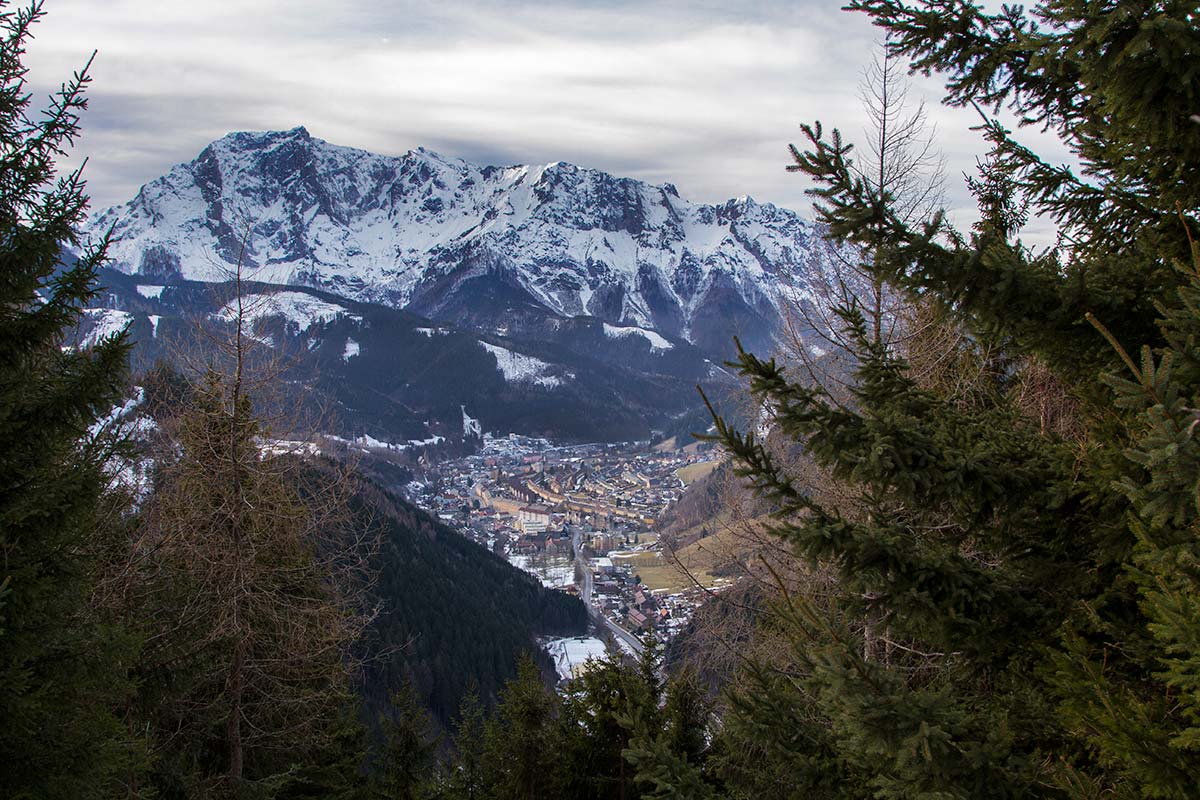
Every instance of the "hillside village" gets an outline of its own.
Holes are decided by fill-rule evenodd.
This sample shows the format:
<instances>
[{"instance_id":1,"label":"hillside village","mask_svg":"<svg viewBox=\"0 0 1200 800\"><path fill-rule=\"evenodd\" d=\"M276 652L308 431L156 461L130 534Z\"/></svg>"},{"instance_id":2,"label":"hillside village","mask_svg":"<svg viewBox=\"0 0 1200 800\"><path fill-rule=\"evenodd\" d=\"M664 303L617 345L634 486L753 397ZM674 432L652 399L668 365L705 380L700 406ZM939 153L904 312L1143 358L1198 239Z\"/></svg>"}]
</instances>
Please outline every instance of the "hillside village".
<instances>
[{"instance_id":1,"label":"hillside village","mask_svg":"<svg viewBox=\"0 0 1200 800\"><path fill-rule=\"evenodd\" d=\"M691 576L670 567L663 558L656 529L661 515L683 494L686 478L702 474L716 464L707 444L694 445L683 450L652 447L645 443L554 445L546 440L515 435L488 437L476 454L431 466L424 481L409 485L410 497L468 537L539 577L544 584L583 597L604 639L628 651L640 648L635 635L650 633L668 640L685 625L710 586L700 586Z\"/></svg>"}]
</instances>

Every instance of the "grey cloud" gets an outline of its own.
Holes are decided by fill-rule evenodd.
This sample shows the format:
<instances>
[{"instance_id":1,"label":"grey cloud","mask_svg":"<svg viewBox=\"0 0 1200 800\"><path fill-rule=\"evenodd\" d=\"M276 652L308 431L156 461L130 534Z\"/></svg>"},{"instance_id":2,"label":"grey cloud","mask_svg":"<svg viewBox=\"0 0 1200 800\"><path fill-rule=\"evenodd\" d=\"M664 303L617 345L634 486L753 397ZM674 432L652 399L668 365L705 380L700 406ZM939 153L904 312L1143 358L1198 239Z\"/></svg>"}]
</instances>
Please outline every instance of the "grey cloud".
<instances>
[{"instance_id":1,"label":"grey cloud","mask_svg":"<svg viewBox=\"0 0 1200 800\"><path fill-rule=\"evenodd\" d=\"M799 140L798 123L819 118L856 139L863 123L855 88L876 34L863 18L841 12L834 2L643 2L620 0L573 2L324 2L316 0L209 0L208 4L139 0L57 0L30 51L32 80L48 90L95 47L100 50L84 139L74 158L90 154L90 187L97 206L120 202L175 163L193 158L206 143L232 130L285 129L304 123L313 134L338 144L397 154L418 145L481 162L512 163L563 160L679 187L691 199L713 202L744 194L808 212L804 180L785 171L787 142ZM970 113L940 109L936 115L948 165L952 206L970 208L958 174L972 169L979 142ZM918 86L936 103L937 83L923 80Z\"/></svg>"}]
</instances>

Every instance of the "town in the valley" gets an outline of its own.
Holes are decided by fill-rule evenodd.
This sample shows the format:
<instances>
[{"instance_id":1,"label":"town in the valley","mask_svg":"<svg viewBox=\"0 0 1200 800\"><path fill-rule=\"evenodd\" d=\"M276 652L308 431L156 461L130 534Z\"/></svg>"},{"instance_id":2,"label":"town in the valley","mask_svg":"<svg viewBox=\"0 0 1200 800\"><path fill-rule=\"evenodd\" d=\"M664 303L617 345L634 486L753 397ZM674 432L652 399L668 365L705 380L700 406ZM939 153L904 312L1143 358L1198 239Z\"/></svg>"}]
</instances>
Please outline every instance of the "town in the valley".
<instances>
[{"instance_id":1,"label":"town in the valley","mask_svg":"<svg viewBox=\"0 0 1200 800\"><path fill-rule=\"evenodd\" d=\"M660 519L690 483L715 467L717 457L703 442L681 449L639 443L564 445L516 434L503 437L482 436L482 445L475 454L429 466L423 479L408 486L410 497L452 527L553 587L578 595L588 607L593 623L593 636L545 642L564 679L576 674L586 661L615 648L632 655L639 653L646 634L665 642L681 630L708 592L721 588L728 580L690 573L665 553L657 532Z\"/></svg>"}]
</instances>

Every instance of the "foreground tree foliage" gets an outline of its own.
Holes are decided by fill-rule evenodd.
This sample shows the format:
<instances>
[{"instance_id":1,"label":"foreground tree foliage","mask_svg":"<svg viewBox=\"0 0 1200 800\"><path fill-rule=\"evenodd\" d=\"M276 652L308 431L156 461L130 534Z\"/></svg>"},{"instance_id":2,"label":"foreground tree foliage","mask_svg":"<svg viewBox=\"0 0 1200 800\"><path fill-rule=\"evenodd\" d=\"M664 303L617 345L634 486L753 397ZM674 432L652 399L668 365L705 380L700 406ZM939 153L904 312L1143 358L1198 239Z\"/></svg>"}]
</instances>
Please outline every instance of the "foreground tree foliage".
<instances>
[{"instance_id":1,"label":"foreground tree foliage","mask_svg":"<svg viewBox=\"0 0 1200 800\"><path fill-rule=\"evenodd\" d=\"M774 531L801 557L838 574L833 601L782 592L772 621L790 634L790 665L748 663L734 692L721 739L734 796L930 798L1037 797L1195 797L1200 773L1200 545L1197 535L1200 470L1195 432L1200 391L1200 254L1194 242L1200 205L1200 84L1196 70L1200 34L1192 4L1046 2L1030 14L1012 7L994 15L957 0L915 3L863 0L850 7L868 13L915 69L946 73L949 104L1013 109L1023 122L1050 127L1074 149L1083 173L1046 164L990 118L981 127L993 147L973 185L982 217L970 234L957 233L941 216L916 226L854 169L852 147L817 125L805 128L809 150L795 150L796 167L817 181L821 220L874 255L873 274L967 330L964 354L986 352L1000 368L980 371L969 396L917 381L899 349L880 345L854 303L838 310L859 362L850 401L795 381L781 365L741 351L738 365L756 399L772 409L775 424L858 496L851 511L822 505L778 463L756 437L718 422L718 437L733 455L743 476L777 507ZM1050 425L1018 398L1034 367L1074 416L1070 425ZM1058 247L1036 252L1016 238L1030 211L1050 217L1063 232Z\"/></svg>"},{"instance_id":2,"label":"foreground tree foliage","mask_svg":"<svg viewBox=\"0 0 1200 800\"><path fill-rule=\"evenodd\" d=\"M569 798L604 800L704 796L674 791L672 781L685 773L691 787L710 794L704 776L712 714L708 702L692 679L681 675L663 683L661 649L652 641L638 664L627 663L618 656L590 663L585 671L559 691L548 687L532 658L521 659L517 676L506 685L492 714L486 717L474 696L467 696L451 742L452 748L438 769L429 768L432 745L427 718L403 696L387 725L388 744L381 750L374 790L382 797L437 798L441 800L499 799L534 800Z\"/></svg>"},{"instance_id":3,"label":"foreground tree foliage","mask_svg":"<svg viewBox=\"0 0 1200 800\"><path fill-rule=\"evenodd\" d=\"M119 501L110 491L103 467L114 445L110 429L99 422L118 400L125 377L126 343L119 334L82 349L66 338L97 293L96 270L104 258L106 241L85 247L80 259L61 264L64 247L81 248L74 229L83 220L87 201L80 172L57 176L54 162L74 142L85 101L86 69L64 84L41 115L32 110L21 61L32 25L41 17L40 4L16 11L0 2L0 795L19 798L70 798L90 796L125 778L134 744L116 715L128 687L125 671L135 643L106 619L91 602L100 554L120 540Z\"/></svg>"}]
</instances>

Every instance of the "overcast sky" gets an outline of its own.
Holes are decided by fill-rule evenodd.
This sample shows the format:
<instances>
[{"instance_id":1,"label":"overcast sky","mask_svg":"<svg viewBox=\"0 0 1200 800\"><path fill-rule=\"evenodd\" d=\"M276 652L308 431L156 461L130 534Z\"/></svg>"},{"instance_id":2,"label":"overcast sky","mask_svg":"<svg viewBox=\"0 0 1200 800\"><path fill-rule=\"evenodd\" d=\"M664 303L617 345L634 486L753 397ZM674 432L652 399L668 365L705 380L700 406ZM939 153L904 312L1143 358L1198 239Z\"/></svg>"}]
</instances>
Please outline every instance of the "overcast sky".
<instances>
[{"instance_id":1,"label":"overcast sky","mask_svg":"<svg viewBox=\"0 0 1200 800\"><path fill-rule=\"evenodd\" d=\"M747 194L810 214L804 179L786 172L788 142L800 141L799 123L818 119L859 140L864 121L856 89L879 35L863 16L840 11L838 0L690 2L525 2L332 0L51 0L28 53L31 84L43 94L98 50L79 155L90 156L87 176L95 210L131 198L140 185L195 157L208 142L234 130L288 129L303 124L315 136L335 143L396 155L419 145L481 163L506 165L564 160L658 183L672 181L687 199L710 202ZM914 89L928 98L947 166L948 203L964 222L972 205L961 180L982 150L973 113L938 106L939 80L923 80Z\"/></svg>"}]
</instances>

